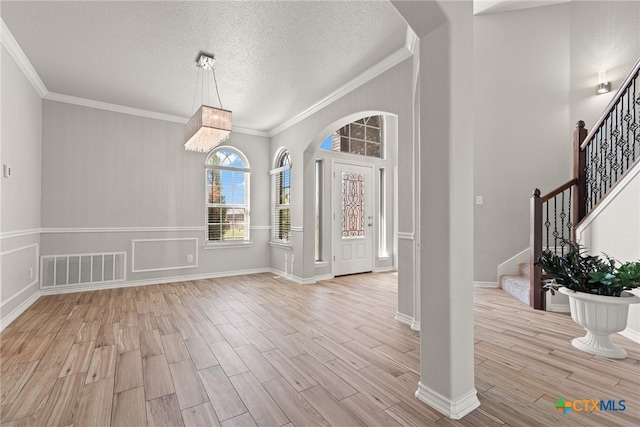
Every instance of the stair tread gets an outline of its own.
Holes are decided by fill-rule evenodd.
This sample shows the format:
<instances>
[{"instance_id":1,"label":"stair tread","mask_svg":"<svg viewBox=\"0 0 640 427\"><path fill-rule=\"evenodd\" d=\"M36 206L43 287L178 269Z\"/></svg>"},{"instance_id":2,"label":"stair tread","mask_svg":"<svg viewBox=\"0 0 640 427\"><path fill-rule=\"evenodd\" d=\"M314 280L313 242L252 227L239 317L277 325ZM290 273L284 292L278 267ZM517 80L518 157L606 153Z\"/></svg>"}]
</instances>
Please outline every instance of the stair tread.
<instances>
[{"instance_id":1,"label":"stair tread","mask_svg":"<svg viewBox=\"0 0 640 427\"><path fill-rule=\"evenodd\" d=\"M517 275L503 275L505 276L501 276L503 282L504 281L508 281L512 283L522 284L527 286L527 288L530 284L530 281L528 277L521 276Z\"/></svg>"},{"instance_id":2,"label":"stair tread","mask_svg":"<svg viewBox=\"0 0 640 427\"><path fill-rule=\"evenodd\" d=\"M530 293L530 282L529 278L519 275L505 275L500 277L500 286L504 291L526 304L529 305Z\"/></svg>"}]
</instances>

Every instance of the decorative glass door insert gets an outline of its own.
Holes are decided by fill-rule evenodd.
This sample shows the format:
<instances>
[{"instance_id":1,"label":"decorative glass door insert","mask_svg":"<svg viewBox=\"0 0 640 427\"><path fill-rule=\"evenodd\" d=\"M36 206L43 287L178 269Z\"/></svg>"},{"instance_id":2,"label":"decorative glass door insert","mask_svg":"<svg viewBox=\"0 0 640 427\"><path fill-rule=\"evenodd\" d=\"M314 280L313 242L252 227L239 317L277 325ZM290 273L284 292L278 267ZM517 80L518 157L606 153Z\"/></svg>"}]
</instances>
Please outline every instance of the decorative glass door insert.
<instances>
[{"instance_id":1,"label":"decorative glass door insert","mask_svg":"<svg viewBox=\"0 0 640 427\"><path fill-rule=\"evenodd\" d=\"M364 210L364 187L365 175L358 173L342 172L342 238L355 238L364 237L365 233Z\"/></svg>"}]
</instances>

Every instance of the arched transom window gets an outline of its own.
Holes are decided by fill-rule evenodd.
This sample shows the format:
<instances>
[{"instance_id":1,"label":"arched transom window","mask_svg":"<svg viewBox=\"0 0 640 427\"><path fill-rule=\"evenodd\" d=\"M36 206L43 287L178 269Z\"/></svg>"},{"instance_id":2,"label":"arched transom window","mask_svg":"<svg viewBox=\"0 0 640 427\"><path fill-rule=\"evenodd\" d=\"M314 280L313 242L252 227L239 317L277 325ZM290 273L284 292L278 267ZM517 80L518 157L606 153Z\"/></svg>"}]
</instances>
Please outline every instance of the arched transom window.
<instances>
[{"instance_id":1,"label":"arched transom window","mask_svg":"<svg viewBox=\"0 0 640 427\"><path fill-rule=\"evenodd\" d=\"M206 199L207 243L216 243L230 241L240 241L249 240L249 185L250 169L245 157L240 151L229 147L220 147L211 152L207 158L206 165Z\"/></svg>"},{"instance_id":2,"label":"arched transom window","mask_svg":"<svg viewBox=\"0 0 640 427\"><path fill-rule=\"evenodd\" d=\"M382 116L369 116L350 123L337 130L327 137L320 147L322 149L372 157L383 158L382 141Z\"/></svg>"}]
</instances>

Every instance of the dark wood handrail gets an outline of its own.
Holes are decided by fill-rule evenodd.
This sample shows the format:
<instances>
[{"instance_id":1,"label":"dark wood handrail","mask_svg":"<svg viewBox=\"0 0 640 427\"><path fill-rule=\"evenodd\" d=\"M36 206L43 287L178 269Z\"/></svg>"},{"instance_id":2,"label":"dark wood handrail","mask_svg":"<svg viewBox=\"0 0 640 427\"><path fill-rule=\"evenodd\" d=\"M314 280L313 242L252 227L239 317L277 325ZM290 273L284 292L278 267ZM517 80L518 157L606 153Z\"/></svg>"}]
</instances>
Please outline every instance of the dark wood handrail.
<instances>
[{"instance_id":1,"label":"dark wood handrail","mask_svg":"<svg viewBox=\"0 0 640 427\"><path fill-rule=\"evenodd\" d=\"M581 146L581 149L584 150L588 144L598 131L600 127L609 115L611 111L618 102L624 93L628 88L632 82L637 76L640 70L640 57L634 67L620 87L616 94L608 105L599 119L592 128L585 139Z\"/></svg>"},{"instance_id":2,"label":"dark wood handrail","mask_svg":"<svg viewBox=\"0 0 640 427\"><path fill-rule=\"evenodd\" d=\"M551 199L557 195L563 192L569 188L573 186L578 184L578 178L573 178L573 179L564 184L545 195L541 197L541 202L545 202Z\"/></svg>"}]
</instances>

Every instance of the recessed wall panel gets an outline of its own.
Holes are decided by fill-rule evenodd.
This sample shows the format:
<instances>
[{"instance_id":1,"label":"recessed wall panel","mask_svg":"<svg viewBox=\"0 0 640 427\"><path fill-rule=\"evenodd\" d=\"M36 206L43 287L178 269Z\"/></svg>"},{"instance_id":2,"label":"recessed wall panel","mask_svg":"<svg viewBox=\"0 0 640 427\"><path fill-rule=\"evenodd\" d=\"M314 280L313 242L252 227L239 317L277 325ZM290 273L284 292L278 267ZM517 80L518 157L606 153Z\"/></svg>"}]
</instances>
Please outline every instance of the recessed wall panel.
<instances>
[{"instance_id":1,"label":"recessed wall panel","mask_svg":"<svg viewBox=\"0 0 640 427\"><path fill-rule=\"evenodd\" d=\"M169 270L189 268L194 268L198 266L198 238L169 238L167 239L146 239L132 240L132 272L139 272Z\"/></svg>"}]
</instances>

